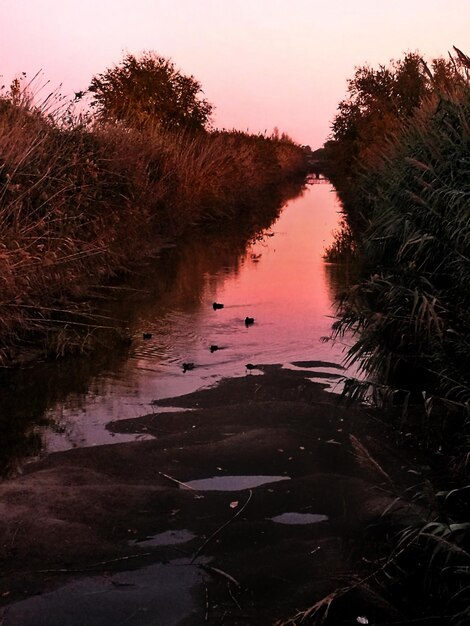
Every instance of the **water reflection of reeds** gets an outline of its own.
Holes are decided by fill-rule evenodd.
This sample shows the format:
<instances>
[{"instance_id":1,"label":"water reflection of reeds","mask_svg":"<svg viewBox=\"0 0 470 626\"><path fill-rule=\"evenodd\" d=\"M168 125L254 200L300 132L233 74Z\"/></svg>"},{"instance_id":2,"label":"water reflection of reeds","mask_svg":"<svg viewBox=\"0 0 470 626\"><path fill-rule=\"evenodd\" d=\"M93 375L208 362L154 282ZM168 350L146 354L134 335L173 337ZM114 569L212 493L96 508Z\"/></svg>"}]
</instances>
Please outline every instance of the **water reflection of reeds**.
<instances>
[{"instance_id":1,"label":"water reflection of reeds","mask_svg":"<svg viewBox=\"0 0 470 626\"><path fill-rule=\"evenodd\" d=\"M286 201L302 192L301 184L288 183L265 197L263 206L247 211L247 219L224 229L193 231L192 236L179 240L177 246L163 248L157 256L134 268L125 278L94 288L92 307L94 314L108 316L107 328L95 333L95 349L92 354L70 357L17 370L4 370L0 372L0 474L7 475L16 472L24 459L39 455L43 448L44 430L64 430L72 428L58 416L47 410L68 398L76 411L80 411L83 398L90 393L97 395L104 392L105 382L98 377L101 372L123 372L133 346L122 338L136 336L144 320L161 320L160 329L164 334L166 325L171 328L171 312L177 311L181 314L195 315L200 307L204 292L215 293L225 274L237 275L246 259L247 247L254 239L263 237L263 233L278 217ZM160 341L159 350L172 349ZM129 385L139 385L129 376ZM79 433L75 433L72 438L79 439Z\"/></svg>"}]
</instances>

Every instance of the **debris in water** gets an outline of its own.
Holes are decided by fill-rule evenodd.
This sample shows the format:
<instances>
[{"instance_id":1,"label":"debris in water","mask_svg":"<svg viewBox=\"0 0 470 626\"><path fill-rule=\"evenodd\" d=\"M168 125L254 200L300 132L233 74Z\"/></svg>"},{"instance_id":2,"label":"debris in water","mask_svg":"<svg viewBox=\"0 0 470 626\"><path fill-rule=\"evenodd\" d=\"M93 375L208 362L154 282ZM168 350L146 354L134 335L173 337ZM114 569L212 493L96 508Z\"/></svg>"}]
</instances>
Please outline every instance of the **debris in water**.
<instances>
[{"instance_id":1,"label":"debris in water","mask_svg":"<svg viewBox=\"0 0 470 626\"><path fill-rule=\"evenodd\" d=\"M194 555L191 561L192 564L198 556L207 545L213 539L223 530L238 517L241 515L250 502L253 494L252 490L250 488L248 497L246 501L243 505L234 515L234 516L213 532L199 548ZM233 581L239 586L237 581Z\"/></svg>"},{"instance_id":2,"label":"debris in water","mask_svg":"<svg viewBox=\"0 0 470 626\"><path fill-rule=\"evenodd\" d=\"M174 478L169 475L162 472L158 472L158 474L175 483L179 485L179 486L187 489L194 490L193 488L185 483L178 480Z\"/></svg>"},{"instance_id":3,"label":"debris in water","mask_svg":"<svg viewBox=\"0 0 470 626\"><path fill-rule=\"evenodd\" d=\"M231 575L223 570L209 565L201 564L198 567L210 573L216 574L224 578L235 585L237 587L241 586L237 579L236 579Z\"/></svg>"}]
</instances>

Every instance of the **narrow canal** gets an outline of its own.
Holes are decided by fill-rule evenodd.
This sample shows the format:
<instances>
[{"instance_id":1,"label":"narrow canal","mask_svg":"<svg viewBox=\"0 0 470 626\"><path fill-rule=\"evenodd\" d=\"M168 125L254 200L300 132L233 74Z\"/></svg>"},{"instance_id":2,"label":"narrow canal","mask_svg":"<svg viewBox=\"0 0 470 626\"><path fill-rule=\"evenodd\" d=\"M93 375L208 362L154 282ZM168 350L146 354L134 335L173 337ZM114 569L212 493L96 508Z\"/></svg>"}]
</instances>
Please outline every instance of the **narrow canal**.
<instances>
[{"instance_id":1,"label":"narrow canal","mask_svg":"<svg viewBox=\"0 0 470 626\"><path fill-rule=\"evenodd\" d=\"M50 452L128 440L135 437L108 432L106 425L109 421L135 417L150 412L152 400L181 395L212 384L225 377L256 375L259 371L246 369L246 364L290 364L297 361L314 360L340 364L344 355L342 344L328 340L335 311L334 299L342 281L338 269L325 263L322 256L338 223L339 202L332 186L324 182L307 186L301 195L288 202L277 221L244 248L226 237L220 242L216 236L192 240L180 249L164 249L159 257L141 269L128 288L102 290L108 315L127 322L132 340L127 353L105 348L100 355L46 364L19 373L3 387L2 411L16 430L4 439L4 466L10 468L23 460ZM332 391L338 388L337 379L331 378ZM245 325L246 316L255 319L253 324ZM213 302L224 304L223 308L214 310ZM337 374L337 369L322 369ZM184 363L192 365L185 371Z\"/></svg>"},{"instance_id":2,"label":"narrow canal","mask_svg":"<svg viewBox=\"0 0 470 626\"><path fill-rule=\"evenodd\" d=\"M287 203L277 220L247 244L224 233L213 233L161 251L160 257L145 264L123 285L102 289L104 311L115 320L125 320L131 340L126 352L110 344L91 356L67 359L24 370L7 380L0 402L4 419L3 464L10 477L0 482L2 557L0 588L5 626L110 626L117 623L171 626L186 624L270 624L332 594L348 572L363 572L364 530L396 502L395 495L384 492L384 467L395 467L406 476L407 466L390 453L382 427L373 437L369 418L359 406L347 406L330 393L340 390L344 345L328 340L335 313L335 297L344 280L339 268L325 263L322 256L338 223L339 202L330 184L307 185L302 194ZM349 624L370 613L362 597L357 604L338 609ZM381 465L363 466L370 447Z\"/></svg>"}]
</instances>

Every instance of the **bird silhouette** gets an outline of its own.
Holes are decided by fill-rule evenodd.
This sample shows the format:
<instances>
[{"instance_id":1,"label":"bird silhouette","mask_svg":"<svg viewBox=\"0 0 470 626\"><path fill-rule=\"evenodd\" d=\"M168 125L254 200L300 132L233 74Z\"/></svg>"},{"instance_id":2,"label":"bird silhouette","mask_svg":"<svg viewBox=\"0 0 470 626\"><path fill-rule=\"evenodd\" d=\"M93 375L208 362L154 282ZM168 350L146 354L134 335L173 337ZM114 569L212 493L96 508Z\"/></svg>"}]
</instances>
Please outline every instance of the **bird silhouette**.
<instances>
[{"instance_id":1,"label":"bird silhouette","mask_svg":"<svg viewBox=\"0 0 470 626\"><path fill-rule=\"evenodd\" d=\"M224 304L215 302L213 302L213 309L216 310L224 308Z\"/></svg>"},{"instance_id":2,"label":"bird silhouette","mask_svg":"<svg viewBox=\"0 0 470 626\"><path fill-rule=\"evenodd\" d=\"M246 317L245 320L245 325L248 326L253 325L255 320L251 317Z\"/></svg>"},{"instance_id":3,"label":"bird silhouette","mask_svg":"<svg viewBox=\"0 0 470 626\"><path fill-rule=\"evenodd\" d=\"M143 338L144 340L148 340L152 338L152 333L148 332L144 332L143 334Z\"/></svg>"},{"instance_id":4,"label":"bird silhouette","mask_svg":"<svg viewBox=\"0 0 470 626\"><path fill-rule=\"evenodd\" d=\"M184 373L187 371L193 370L195 366L194 363L190 362L188 362L182 364L182 368Z\"/></svg>"},{"instance_id":5,"label":"bird silhouette","mask_svg":"<svg viewBox=\"0 0 470 626\"><path fill-rule=\"evenodd\" d=\"M211 345L210 348L210 352L212 353L220 349L219 346L215 345Z\"/></svg>"}]
</instances>

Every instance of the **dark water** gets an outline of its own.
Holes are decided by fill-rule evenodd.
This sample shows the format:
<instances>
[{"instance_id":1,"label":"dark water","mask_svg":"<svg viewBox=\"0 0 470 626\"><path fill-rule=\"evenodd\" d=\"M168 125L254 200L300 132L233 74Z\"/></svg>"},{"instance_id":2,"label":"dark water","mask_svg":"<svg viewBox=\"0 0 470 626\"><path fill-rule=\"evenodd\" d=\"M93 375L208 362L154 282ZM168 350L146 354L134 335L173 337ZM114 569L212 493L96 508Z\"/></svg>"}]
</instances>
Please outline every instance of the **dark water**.
<instances>
[{"instance_id":1,"label":"dark water","mask_svg":"<svg viewBox=\"0 0 470 626\"><path fill-rule=\"evenodd\" d=\"M158 563L136 571L123 572L114 576L100 576L90 577L69 583L55 591L32 597L9 607L5 623L9 626L19 625L26 626L100 626L135 624L142 626L154 626L158 623L167 626L179 626L186 617L191 616L195 603L194 596L203 594L203 576L201 570L187 559L179 559L163 563Z\"/></svg>"},{"instance_id":2,"label":"dark water","mask_svg":"<svg viewBox=\"0 0 470 626\"><path fill-rule=\"evenodd\" d=\"M310 185L301 196L289 202L277 221L246 247L239 239L215 235L194 239L178 249L167 249L130 279L126 289L103 288L100 292L108 314L128 325L133 340L128 350L116 349L110 341L97 355L44 365L2 378L0 404L4 423L2 449L8 448L9 461L3 464L12 468L13 460L59 450L135 439L135 435L117 435L106 430L106 423L112 420L134 417L152 412L152 400L179 395L210 385L226 376L257 375L256 369L246 370L246 364L281 363L290 368L293 362L314 360L340 364L343 358L343 345L327 341L334 315L334 298L344 278L338 268L325 264L322 255L338 222L339 202L330 184ZM331 388L338 388L337 369L321 367L322 373L331 373ZM223 309L213 310L213 302L224 303ZM195 364L193 368L183 372L183 363ZM254 318L253 325L245 325L246 316Z\"/></svg>"}]
</instances>

